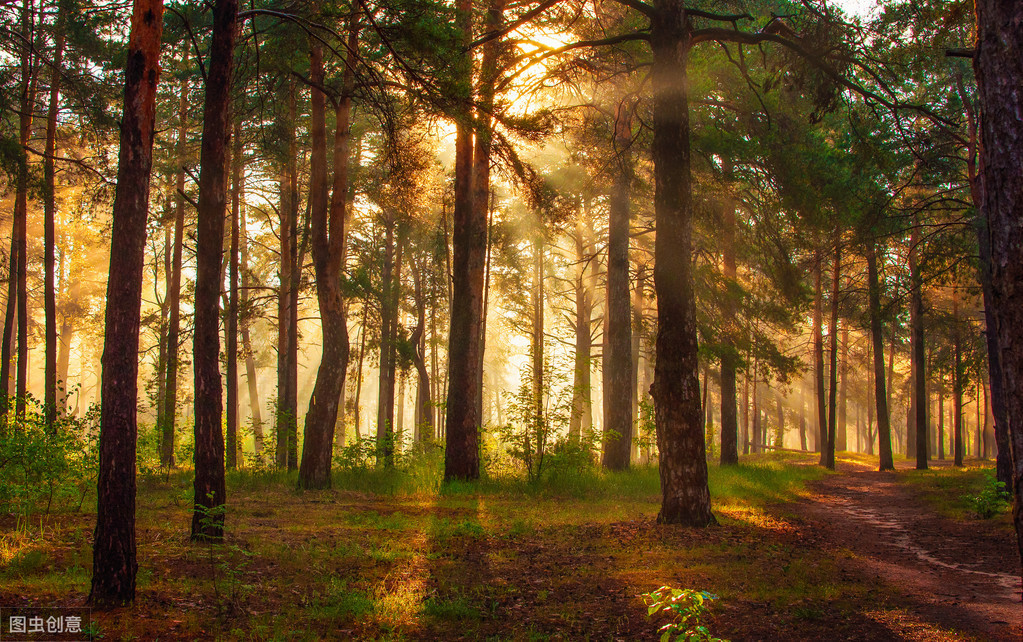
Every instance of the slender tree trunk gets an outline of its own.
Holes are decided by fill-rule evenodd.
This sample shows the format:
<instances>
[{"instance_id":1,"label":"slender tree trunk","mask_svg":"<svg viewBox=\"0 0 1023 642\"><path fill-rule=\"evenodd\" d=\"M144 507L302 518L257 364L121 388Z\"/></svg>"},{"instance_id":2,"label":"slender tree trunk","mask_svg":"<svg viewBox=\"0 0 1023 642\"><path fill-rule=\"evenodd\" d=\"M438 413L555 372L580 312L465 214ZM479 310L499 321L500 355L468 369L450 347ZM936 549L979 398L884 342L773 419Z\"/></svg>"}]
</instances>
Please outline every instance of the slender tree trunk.
<instances>
[{"instance_id":1,"label":"slender tree trunk","mask_svg":"<svg viewBox=\"0 0 1023 642\"><path fill-rule=\"evenodd\" d=\"M944 409L944 393L945 389L944 385L943 374L939 372L938 401L938 413L939 417L938 428L936 436L937 440L937 444L938 460L945 460L944 438L945 436Z\"/></svg>"},{"instance_id":2,"label":"slender tree trunk","mask_svg":"<svg viewBox=\"0 0 1023 642\"><path fill-rule=\"evenodd\" d=\"M362 310L362 320L360 338L360 344L358 362L356 372L355 405L355 414L354 421L357 439L361 438L361 403L362 387L364 368L363 370L366 345L366 333L368 317L368 307L364 302Z\"/></svg>"},{"instance_id":3,"label":"slender tree trunk","mask_svg":"<svg viewBox=\"0 0 1023 642\"><path fill-rule=\"evenodd\" d=\"M241 447L238 435L239 422L238 405L238 356L239 266L240 208L244 165L240 122L236 120L234 124L234 147L231 155L232 178L230 218L231 223L228 265L229 271L228 303L225 327L226 341L226 468L232 470L238 467Z\"/></svg>"},{"instance_id":4,"label":"slender tree trunk","mask_svg":"<svg viewBox=\"0 0 1023 642\"><path fill-rule=\"evenodd\" d=\"M962 467L964 458L963 395L965 373L961 350L961 340L959 330L959 297L957 284L953 284L953 320L955 324L952 337L953 341L953 437L952 449L955 466Z\"/></svg>"},{"instance_id":5,"label":"slender tree trunk","mask_svg":"<svg viewBox=\"0 0 1023 642\"><path fill-rule=\"evenodd\" d=\"M531 295L532 319L532 330L530 352L532 371L532 410L533 418L532 435L527 433L525 447L529 472L531 476L539 472L539 466L533 467L544 455L545 434L544 379L545 375L544 362L544 234L542 222L538 221L533 248L533 285Z\"/></svg>"},{"instance_id":6,"label":"slender tree trunk","mask_svg":"<svg viewBox=\"0 0 1023 642\"><path fill-rule=\"evenodd\" d=\"M292 188L296 170L295 154L297 150L295 127L296 105L296 88L293 80L287 89L288 115L283 127L286 131L288 153L286 160L282 163L279 189L280 199L280 269L278 299L278 318L277 409L275 421L276 443L275 458L277 467L283 469L293 467L289 457L291 430L297 420L297 409L292 407L290 401L293 397L291 369L292 354L297 352L297 337L293 336L292 317L294 275L301 267L294 265L297 254L297 194Z\"/></svg>"},{"instance_id":7,"label":"slender tree trunk","mask_svg":"<svg viewBox=\"0 0 1023 642\"><path fill-rule=\"evenodd\" d=\"M913 387L911 393L913 400L914 415L913 420L915 445L916 469L925 471L928 467L927 418L928 406L926 388L926 367L923 318L924 314L922 289L923 285L919 267L919 245L920 241L919 224L917 219L911 232L909 261L911 285L910 298L911 354L911 363Z\"/></svg>"},{"instance_id":8,"label":"slender tree trunk","mask_svg":"<svg viewBox=\"0 0 1023 642\"><path fill-rule=\"evenodd\" d=\"M175 465L174 453L180 333L180 299L185 218L185 200L184 196L186 151L188 93L188 79L181 79L178 112L178 128L176 146L175 221L171 268L168 280L166 299L169 310L165 393L163 406L160 410L161 440L161 465L169 469Z\"/></svg>"},{"instance_id":9,"label":"slender tree trunk","mask_svg":"<svg viewBox=\"0 0 1023 642\"><path fill-rule=\"evenodd\" d=\"M352 18L347 39L348 63L344 76L343 94L336 106L336 126L333 151L334 173L331 202L327 202L325 95L317 89L312 89L312 143L310 200L312 251L322 331L322 354L305 423L302 463L299 473L299 485L306 488L324 488L329 486L334 437L339 407L342 400L349 356L349 340L341 277L344 264L345 221L348 192L348 173L351 99L348 93L354 79L352 68L358 43L357 18ZM323 84L322 45L316 40L311 40L311 74L313 82Z\"/></svg>"},{"instance_id":10,"label":"slender tree trunk","mask_svg":"<svg viewBox=\"0 0 1023 642\"><path fill-rule=\"evenodd\" d=\"M743 418L742 436L743 450L744 455L750 454L750 427L749 423L750 389L750 375L748 371L744 377L744 387L742 412Z\"/></svg>"},{"instance_id":11,"label":"slender tree trunk","mask_svg":"<svg viewBox=\"0 0 1023 642\"><path fill-rule=\"evenodd\" d=\"M848 325L844 325L841 330L840 349L839 391L838 396L838 415L836 429L836 451L840 452L848 450L847 423L847 388L849 353L848 347L849 341L849 332Z\"/></svg>"},{"instance_id":12,"label":"slender tree trunk","mask_svg":"<svg viewBox=\"0 0 1023 642\"><path fill-rule=\"evenodd\" d=\"M28 333L27 242L27 208L29 173L27 161L27 148L31 135L38 71L29 48L24 47L21 61L22 75L19 122L19 138L21 153L19 157L16 182L13 236L18 257L17 270L11 276L17 282L17 318L16 414L19 419L24 417L28 390ZM23 36L26 42L34 42L35 18L35 2L23 2Z\"/></svg>"},{"instance_id":13,"label":"slender tree trunk","mask_svg":"<svg viewBox=\"0 0 1023 642\"><path fill-rule=\"evenodd\" d=\"M629 467L632 437L631 401L634 384L631 378L631 327L629 273L629 235L632 162L630 148L632 137L632 105L623 99L616 107L614 138L617 165L609 208L608 255L605 326L605 345L602 364L604 429L602 444L602 466L609 470L624 470ZM703 433L701 412L700 428L701 442Z\"/></svg>"},{"instance_id":14,"label":"slender tree trunk","mask_svg":"<svg viewBox=\"0 0 1023 642\"><path fill-rule=\"evenodd\" d=\"M592 421L587 421L592 404L591 391L592 309L593 305L588 280L589 262L592 258L592 250L590 242L589 223L586 219L587 212L581 207L575 224L576 276L574 285L575 293L575 342L573 380L573 391L569 430L569 440L576 445L580 442L584 428L589 432ZM632 347L635 353L635 340Z\"/></svg>"},{"instance_id":15,"label":"slender tree trunk","mask_svg":"<svg viewBox=\"0 0 1023 642\"><path fill-rule=\"evenodd\" d=\"M735 339L737 333L736 306L731 292L727 292L722 318L721 394L721 465L738 465L738 434L736 388L736 373L738 362ZM722 222L720 233L723 263L723 275L729 288L735 288L737 271L735 247L737 228L735 205L726 185L723 189L722 210ZM723 168L726 181L731 180L732 168L730 159L723 160Z\"/></svg>"},{"instance_id":16,"label":"slender tree trunk","mask_svg":"<svg viewBox=\"0 0 1023 642\"><path fill-rule=\"evenodd\" d=\"M888 401L885 383L885 364L884 360L880 298L880 282L878 272L876 252L876 241L870 238L866 249L868 268L868 290L870 327L873 350L875 386L875 399L878 421L879 456L879 471L894 470Z\"/></svg>"},{"instance_id":17,"label":"slender tree trunk","mask_svg":"<svg viewBox=\"0 0 1023 642\"><path fill-rule=\"evenodd\" d=\"M414 294L417 318L416 326L410 339L415 351L414 360L418 378L416 402L416 427L417 441L423 441L432 442L435 437L432 413L431 377L427 367L426 354L426 299L423 286L423 275L426 271L426 266L420 265L413 265L411 270L414 282Z\"/></svg>"},{"instance_id":18,"label":"slender tree trunk","mask_svg":"<svg viewBox=\"0 0 1023 642\"><path fill-rule=\"evenodd\" d=\"M752 388L752 435L751 452L755 454L761 452L762 437L761 433L763 426L762 427L760 408L760 388L755 378Z\"/></svg>"},{"instance_id":19,"label":"slender tree trunk","mask_svg":"<svg viewBox=\"0 0 1023 642\"><path fill-rule=\"evenodd\" d=\"M222 259L227 193L228 146L230 141L230 92L233 68L233 52L237 22L238 0L216 0L213 9L213 28L205 94L199 184L193 362L195 399L194 423L195 451L194 506L191 534L193 539L222 538L224 517L221 507L226 501L224 458L225 450L222 423L222 388L219 359L219 301L221 290Z\"/></svg>"},{"instance_id":20,"label":"slender tree trunk","mask_svg":"<svg viewBox=\"0 0 1023 642\"><path fill-rule=\"evenodd\" d=\"M828 423L825 454L823 453L825 466L834 471L835 467L837 384L838 369L837 365L838 345L838 335L839 287L841 268L841 243L836 234L836 244L834 256L831 301L831 312L829 326L829 343L830 365L829 372Z\"/></svg>"},{"instance_id":21,"label":"slender tree trunk","mask_svg":"<svg viewBox=\"0 0 1023 642\"><path fill-rule=\"evenodd\" d=\"M100 443L96 525L93 548L93 571L89 602L102 609L134 601L137 566L135 528L138 343L151 166L163 9L162 1L135 0L133 7L126 69L117 184L114 203L104 340Z\"/></svg>"},{"instance_id":22,"label":"slender tree trunk","mask_svg":"<svg viewBox=\"0 0 1023 642\"><path fill-rule=\"evenodd\" d=\"M823 287L822 283L823 257L818 249L814 264L815 298L813 316L813 338L815 392L817 415L816 450L820 451L820 464L825 465L827 457L827 399L825 391L825 376L823 350Z\"/></svg>"},{"instance_id":23,"label":"slender tree trunk","mask_svg":"<svg viewBox=\"0 0 1023 642\"><path fill-rule=\"evenodd\" d=\"M806 418L806 405L805 394L800 394L800 406L799 429L800 449L807 452Z\"/></svg>"},{"instance_id":24,"label":"slender tree trunk","mask_svg":"<svg viewBox=\"0 0 1023 642\"><path fill-rule=\"evenodd\" d=\"M242 344L242 351L245 356L245 363L247 386L254 438L254 451L256 456L262 460L265 438L258 387L258 379L250 332L248 315L244 315L239 318L239 325ZM248 239L246 225L246 212L243 207L239 217L240 255L239 273L241 281L240 304L243 309L247 309L247 301L250 295L251 283L249 272ZM240 191L244 196L244 182Z\"/></svg>"},{"instance_id":25,"label":"slender tree trunk","mask_svg":"<svg viewBox=\"0 0 1023 642\"><path fill-rule=\"evenodd\" d=\"M377 455L379 464L393 465L394 441L395 437L394 426L395 380L394 357L395 348L394 344L395 336L390 329L395 326L398 312L394 304L398 278L396 278L395 223L393 212L388 211L385 215L387 219L385 223L385 240L380 307L381 311L381 335L380 339L377 432Z\"/></svg>"},{"instance_id":26,"label":"slender tree trunk","mask_svg":"<svg viewBox=\"0 0 1023 642\"><path fill-rule=\"evenodd\" d=\"M692 222L693 214L687 69L691 32L685 8L681 2L665 2L659 9L661 16L651 24L653 111L653 156L655 181L655 223L656 227L654 281L658 305L658 327L653 391L660 462L662 502L657 522L699 526L717 523L711 511L697 373L698 361L698 337L692 267Z\"/></svg>"},{"instance_id":27,"label":"slender tree trunk","mask_svg":"<svg viewBox=\"0 0 1023 642\"><path fill-rule=\"evenodd\" d=\"M45 340L44 409L47 423L51 428L58 413L57 390L58 385L57 368L57 326L56 311L55 254L56 245L55 226L56 207L55 196L55 175L54 158L56 151L56 130L60 91L60 79L64 50L64 23L66 18L67 4L59 3L50 80L50 91L46 130L44 162L44 281Z\"/></svg>"}]
</instances>

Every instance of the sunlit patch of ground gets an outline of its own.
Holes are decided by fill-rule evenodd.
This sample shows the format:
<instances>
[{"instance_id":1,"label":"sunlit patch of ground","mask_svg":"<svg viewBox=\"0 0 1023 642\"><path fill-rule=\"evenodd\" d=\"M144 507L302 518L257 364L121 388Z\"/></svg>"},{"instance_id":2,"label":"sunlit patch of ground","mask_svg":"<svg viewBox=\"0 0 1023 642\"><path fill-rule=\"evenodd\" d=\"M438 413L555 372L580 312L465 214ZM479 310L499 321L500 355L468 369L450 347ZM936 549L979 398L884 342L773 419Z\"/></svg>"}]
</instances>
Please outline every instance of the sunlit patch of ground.
<instances>
[{"instance_id":1,"label":"sunlit patch of ground","mask_svg":"<svg viewBox=\"0 0 1023 642\"><path fill-rule=\"evenodd\" d=\"M324 492L298 492L288 476L230 477L226 541L214 546L190 543L188 535L191 482L187 472L141 482L138 501L139 587L136 606L96 615L105 639L251 639L255 640L376 639L639 639L652 637L661 623L648 620L640 595L665 584L717 593L708 623L716 634L737 639L833 639L836 630L849 639L889 639L919 628L941 638L940 627L913 621L903 611L897 588L850 574L787 518L783 506L805 495L807 483L827 473L809 464L814 455L759 455L737 469L711 468L712 495L721 526L702 530L656 525L659 503L656 469L639 469L623 475L593 475L546 485L491 481L441 490L423 474L413 482L375 470L366 474L380 483L380 493L365 478ZM89 589L91 515L59 515L44 520L43 526L5 527L0 532L0 604L83 603Z\"/></svg>"}]
</instances>

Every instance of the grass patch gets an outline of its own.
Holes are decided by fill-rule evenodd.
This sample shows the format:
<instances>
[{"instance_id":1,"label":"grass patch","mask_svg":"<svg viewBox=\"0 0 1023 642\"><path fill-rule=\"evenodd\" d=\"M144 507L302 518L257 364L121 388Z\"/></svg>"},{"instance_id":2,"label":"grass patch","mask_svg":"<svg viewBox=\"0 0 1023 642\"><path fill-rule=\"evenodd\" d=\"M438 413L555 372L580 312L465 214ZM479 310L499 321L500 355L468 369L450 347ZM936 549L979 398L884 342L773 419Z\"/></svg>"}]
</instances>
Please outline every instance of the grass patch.
<instances>
[{"instance_id":1,"label":"grass patch","mask_svg":"<svg viewBox=\"0 0 1023 642\"><path fill-rule=\"evenodd\" d=\"M989 485L994 475L993 463L985 462L970 462L962 468L950 467L934 468L927 470L908 470L899 478L914 490L930 508L946 517L958 520L967 520L978 519L974 498L981 494ZM1009 504L1004 504L993 516L995 520L1009 525L1010 513Z\"/></svg>"},{"instance_id":2,"label":"grass patch","mask_svg":"<svg viewBox=\"0 0 1023 642\"><path fill-rule=\"evenodd\" d=\"M165 636L172 639L248 639L301 640L328 637L363 639L648 639L657 632L638 595L668 584L718 594L712 632L744 639L824 639L834 632L836 613L862 625L852 614L878 604L867 592L891 590L845 577L819 545L799 541L792 526L777 515L777 504L798 499L809 482L827 474L814 464L815 455L769 454L745 458L742 467L709 467L713 506L723 518L720 528L692 529L655 525L660 502L658 470L642 466L623 473L565 470L534 483L514 477L441 485L440 459L427 451L394 470L349 468L337 472L333 489L317 492L296 491L295 473L236 471L228 475L227 541L211 565L207 549L188 542L192 478L187 470L140 479L138 499L139 592L135 608L95 615L108 638ZM88 592L91 518L61 514L37 529L11 524L0 532L0 604L27 599L40 603L83 602ZM214 572L218 573L221 602L231 595L228 609L214 596Z\"/></svg>"}]
</instances>

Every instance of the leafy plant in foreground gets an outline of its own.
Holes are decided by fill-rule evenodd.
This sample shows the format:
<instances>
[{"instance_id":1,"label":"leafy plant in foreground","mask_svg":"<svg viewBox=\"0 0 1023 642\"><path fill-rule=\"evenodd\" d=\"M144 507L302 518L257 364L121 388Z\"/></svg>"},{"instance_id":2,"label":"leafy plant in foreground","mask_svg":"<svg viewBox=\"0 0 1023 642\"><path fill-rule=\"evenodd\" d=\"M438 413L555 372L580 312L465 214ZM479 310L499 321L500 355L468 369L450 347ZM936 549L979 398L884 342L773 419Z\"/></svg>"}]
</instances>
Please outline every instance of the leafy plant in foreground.
<instances>
[{"instance_id":1,"label":"leafy plant in foreground","mask_svg":"<svg viewBox=\"0 0 1023 642\"><path fill-rule=\"evenodd\" d=\"M977 495L973 495L968 498L971 508L980 519L989 519L1002 512L1008 505L1010 498L1010 494L1005 488L1004 482L997 481L993 475L984 474L985 486Z\"/></svg>"},{"instance_id":2,"label":"leafy plant in foreground","mask_svg":"<svg viewBox=\"0 0 1023 642\"><path fill-rule=\"evenodd\" d=\"M668 642L672 639L676 642L727 642L711 635L707 626L702 623L708 612L707 601L717 599L715 595L706 592L689 589L678 589L667 586L662 586L654 591L640 595L648 607L648 617L665 614L671 620L659 629L661 642Z\"/></svg>"}]
</instances>

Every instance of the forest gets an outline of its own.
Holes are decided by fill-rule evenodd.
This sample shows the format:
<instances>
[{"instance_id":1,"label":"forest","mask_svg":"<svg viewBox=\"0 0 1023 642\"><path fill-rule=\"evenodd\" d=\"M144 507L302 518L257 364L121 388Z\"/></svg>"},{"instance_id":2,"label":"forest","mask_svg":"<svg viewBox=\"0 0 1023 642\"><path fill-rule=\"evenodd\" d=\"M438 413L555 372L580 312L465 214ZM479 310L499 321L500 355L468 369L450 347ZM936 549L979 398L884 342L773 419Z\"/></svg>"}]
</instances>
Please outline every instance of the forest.
<instances>
[{"instance_id":1,"label":"forest","mask_svg":"<svg viewBox=\"0 0 1023 642\"><path fill-rule=\"evenodd\" d=\"M0 299L0 639L318 640L322 639L1013 640L1023 635L1023 35L1023 3L1016 0L133 0L0 0L0 197Z\"/></svg>"}]
</instances>

